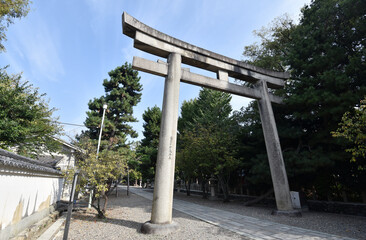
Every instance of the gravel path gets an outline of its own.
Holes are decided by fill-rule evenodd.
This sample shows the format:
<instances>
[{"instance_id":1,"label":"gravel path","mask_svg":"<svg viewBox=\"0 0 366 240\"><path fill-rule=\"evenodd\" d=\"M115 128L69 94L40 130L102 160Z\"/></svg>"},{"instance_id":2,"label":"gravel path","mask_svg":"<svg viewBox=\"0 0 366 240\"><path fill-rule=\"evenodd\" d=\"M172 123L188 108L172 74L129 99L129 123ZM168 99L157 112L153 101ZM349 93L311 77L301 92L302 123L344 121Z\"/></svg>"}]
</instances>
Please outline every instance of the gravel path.
<instances>
[{"instance_id":1,"label":"gravel path","mask_svg":"<svg viewBox=\"0 0 366 240\"><path fill-rule=\"evenodd\" d=\"M178 223L180 227L179 231L165 235L145 235L140 232L140 228L142 223L150 220L151 214L151 201L134 194L127 196L125 191L119 189L119 195L117 199L113 194L109 199L109 207L107 211L107 219L97 219L95 210L73 212L69 233L69 239L87 240L92 239L104 239L102 240L116 239L173 239L177 240L182 239L194 239L198 240L205 239L220 239L224 240L235 239L245 239L240 235L199 220L183 213L173 210L173 215L174 221ZM63 232L61 232L57 235L56 240L61 240Z\"/></svg>"},{"instance_id":2,"label":"gravel path","mask_svg":"<svg viewBox=\"0 0 366 240\"><path fill-rule=\"evenodd\" d=\"M74 212L69 234L69 239L178 239L244 239L242 236L199 220L178 211L173 210L173 219L180 225L180 230L165 236L153 235L144 235L139 230L142 223L150 219L151 209L151 201L133 194L126 196L126 191L120 190L118 199L113 194L109 199L109 207L107 213L107 219L101 220L97 218L95 210ZM304 212L302 218L291 218L271 215L272 208L260 207L247 207L238 201L233 201L229 203L222 203L222 201L210 201L194 195L189 197L182 193L175 193L175 198L235 213L280 223L338 235L353 238L362 239L366 239L366 218L353 216L313 212ZM62 235L59 235L56 240L62 239Z\"/></svg>"}]
</instances>

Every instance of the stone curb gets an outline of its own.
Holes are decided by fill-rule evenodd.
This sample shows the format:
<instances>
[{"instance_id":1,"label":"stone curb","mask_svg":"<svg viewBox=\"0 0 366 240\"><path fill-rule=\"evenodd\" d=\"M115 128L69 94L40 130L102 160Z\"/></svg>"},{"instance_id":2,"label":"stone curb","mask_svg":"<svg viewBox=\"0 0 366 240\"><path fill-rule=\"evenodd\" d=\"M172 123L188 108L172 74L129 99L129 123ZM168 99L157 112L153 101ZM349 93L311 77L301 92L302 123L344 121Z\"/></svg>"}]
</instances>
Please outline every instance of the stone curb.
<instances>
[{"instance_id":1,"label":"stone curb","mask_svg":"<svg viewBox=\"0 0 366 240\"><path fill-rule=\"evenodd\" d=\"M13 240L25 240L38 239L38 235L39 236L45 231L47 231L47 228L51 225L58 219L60 214L59 211L54 211L46 217L44 218L40 221L30 226L18 234L17 235L16 237L10 239Z\"/></svg>"},{"instance_id":2,"label":"stone curb","mask_svg":"<svg viewBox=\"0 0 366 240\"><path fill-rule=\"evenodd\" d=\"M37 240L49 240L54 239L55 235L59 232L61 228L64 224L66 220L66 218L65 216L61 216L58 220L49 227Z\"/></svg>"}]
</instances>

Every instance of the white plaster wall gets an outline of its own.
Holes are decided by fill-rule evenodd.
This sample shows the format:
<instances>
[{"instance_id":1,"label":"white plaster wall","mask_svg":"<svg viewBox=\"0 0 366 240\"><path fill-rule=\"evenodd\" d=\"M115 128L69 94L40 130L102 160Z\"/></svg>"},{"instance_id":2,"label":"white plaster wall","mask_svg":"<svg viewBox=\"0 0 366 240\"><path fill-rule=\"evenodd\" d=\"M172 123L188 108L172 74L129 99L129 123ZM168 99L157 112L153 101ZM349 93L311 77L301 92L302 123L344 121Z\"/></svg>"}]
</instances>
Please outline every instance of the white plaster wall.
<instances>
[{"instance_id":1,"label":"white plaster wall","mask_svg":"<svg viewBox=\"0 0 366 240\"><path fill-rule=\"evenodd\" d=\"M56 166L60 168L62 172L63 171L67 171L69 169L73 169L75 166L75 159L73 155L69 154L70 155L62 154L63 158L58 162ZM67 183L64 183L63 188L61 199L62 200L68 201L70 197L71 191L71 184Z\"/></svg>"},{"instance_id":2,"label":"white plaster wall","mask_svg":"<svg viewBox=\"0 0 366 240\"><path fill-rule=\"evenodd\" d=\"M70 168L74 168L75 166L75 159L73 155L69 154L69 155L64 154L60 154L58 155L63 157L58 163L56 166L57 166L58 168L59 166L62 171L66 170Z\"/></svg>"},{"instance_id":3,"label":"white plaster wall","mask_svg":"<svg viewBox=\"0 0 366 240\"><path fill-rule=\"evenodd\" d=\"M38 176L19 173L6 173L2 172L0 175L0 230L1 230L10 225L16 224L18 222L22 219L46 208L60 200L63 183L63 178L55 176Z\"/></svg>"},{"instance_id":4,"label":"white plaster wall","mask_svg":"<svg viewBox=\"0 0 366 240\"><path fill-rule=\"evenodd\" d=\"M65 152L57 153L52 153L52 156L50 153L46 152L42 153L42 156L48 156L51 160L53 156L54 157L61 157L61 158L56 165L56 167L60 168L61 171L64 171L70 168L74 168L75 164L75 158L72 152L68 152L64 151Z\"/></svg>"}]
</instances>

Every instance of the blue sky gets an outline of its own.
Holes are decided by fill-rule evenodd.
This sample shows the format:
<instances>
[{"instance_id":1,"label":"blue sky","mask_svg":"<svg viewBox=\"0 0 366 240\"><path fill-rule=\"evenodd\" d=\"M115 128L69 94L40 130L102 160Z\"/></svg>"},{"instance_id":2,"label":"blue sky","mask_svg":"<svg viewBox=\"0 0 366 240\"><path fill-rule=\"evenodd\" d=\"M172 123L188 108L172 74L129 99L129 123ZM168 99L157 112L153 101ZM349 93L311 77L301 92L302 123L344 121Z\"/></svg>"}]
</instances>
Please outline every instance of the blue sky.
<instances>
[{"instance_id":1,"label":"blue sky","mask_svg":"<svg viewBox=\"0 0 366 240\"><path fill-rule=\"evenodd\" d=\"M244 47L257 41L252 32L268 25L273 19L286 13L295 20L299 19L300 9L311 0L173 0L68 0L49 0L45 1L33 0L30 12L27 17L15 22L7 31L6 53L0 53L0 67L10 65L7 71L11 73L23 72L23 76L42 92L47 94L50 106L59 109L54 115L60 117L59 121L68 123L83 124L88 109L87 104L90 99L104 95L102 83L109 71L126 62L132 62L133 55L153 60L158 58L133 48L133 40L122 34L121 16L124 11L153 28L177 38L198 46L241 61ZM143 88L142 100L134 110L134 114L140 122L132 124L139 134L139 140L142 136L142 114L147 108L156 105L161 107L164 79L150 74L140 73ZM180 102L197 97L200 88L182 83L180 90ZM237 110L249 103L250 99L233 96L232 107ZM84 128L64 125L66 135L73 136Z\"/></svg>"}]
</instances>

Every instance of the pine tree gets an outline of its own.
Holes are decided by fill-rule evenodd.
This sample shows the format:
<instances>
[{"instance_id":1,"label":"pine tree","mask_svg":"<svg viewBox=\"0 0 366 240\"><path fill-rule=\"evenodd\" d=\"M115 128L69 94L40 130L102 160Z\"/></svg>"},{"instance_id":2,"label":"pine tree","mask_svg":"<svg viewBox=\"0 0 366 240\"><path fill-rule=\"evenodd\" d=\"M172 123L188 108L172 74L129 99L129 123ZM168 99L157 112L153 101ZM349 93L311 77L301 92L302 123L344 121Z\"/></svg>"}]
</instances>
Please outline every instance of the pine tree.
<instances>
[{"instance_id":1,"label":"pine tree","mask_svg":"<svg viewBox=\"0 0 366 240\"><path fill-rule=\"evenodd\" d=\"M88 129L78 137L79 144L88 151L80 154L79 165L81 173L81 187L84 187L87 182L90 188L94 190L93 207L98 211L98 216L104 218L107 207L108 195L111 191L113 181L117 181L121 178L121 174L125 172L129 162L136 159L135 155L127 142L127 137L137 137L137 133L132 128L129 123L138 121L133 116L133 107L137 105L141 98L142 85L139 82L140 78L137 71L133 70L131 64L125 63L125 64L113 70L108 73L110 78L103 81L103 85L105 89L105 95L99 98L95 98L88 103L90 111L87 112L87 117L85 123ZM95 154L97 142L101 128L101 124L104 104L108 106L106 110L102 138L101 148L98 156ZM104 197L104 207L100 206L100 199ZM97 199L97 204L94 203Z\"/></svg>"},{"instance_id":2,"label":"pine tree","mask_svg":"<svg viewBox=\"0 0 366 240\"><path fill-rule=\"evenodd\" d=\"M347 160L350 156L344 152L345 147L344 141L332 138L331 132L337 129L338 123L345 112L350 111L356 106L366 93L366 66L365 57L366 31L365 24L366 2L359 0L315 0L303 9L299 25L288 24L276 25L261 36L269 36L261 44L247 48L245 54L250 57L252 64L274 69L274 66L282 66L291 73L291 77L282 93L285 98L285 107L274 106L274 110L290 184L292 189L309 188L316 186L316 191L320 198L340 198L342 191L353 189L358 176L352 173L352 167Z\"/></svg>"},{"instance_id":3,"label":"pine tree","mask_svg":"<svg viewBox=\"0 0 366 240\"><path fill-rule=\"evenodd\" d=\"M103 81L103 85L105 89L105 95L99 98L95 98L88 103L90 111L87 112L87 118L84 125L89 129L84 133L94 140L98 139L103 111L103 104L107 104L107 110L105 114L105 125L103 131L102 139L103 141L102 146L107 147L110 149L117 149L126 146L127 137L129 136L133 138L137 137L137 134L129 123L138 121L133 116L133 107L139 103L141 99L142 86L139 82L140 78L137 71L133 70L131 64L125 63L125 64L109 72L108 74L110 78Z\"/></svg>"},{"instance_id":4,"label":"pine tree","mask_svg":"<svg viewBox=\"0 0 366 240\"><path fill-rule=\"evenodd\" d=\"M330 185L333 189L333 197L330 191L324 193L330 198L345 195L357 176L353 175L351 169L342 141L332 138L331 132L337 129L338 125L344 113L351 110L357 106L366 93L366 64L365 60L366 32L365 24L366 18L366 2L361 0L347 0L343 1L329 0L318 0L313 2L303 10L303 16L299 25L291 34L292 40L288 48L289 52L287 59L293 80L288 86L287 91L289 96L287 100L288 108L292 110L294 118L302 129L301 139L302 143L302 148L307 150L309 156L316 156L311 161L328 161L330 164L320 169L322 174L317 174L315 179L320 186L324 183L330 184L322 188L328 190ZM342 193L337 193L340 188Z\"/></svg>"}]
</instances>

